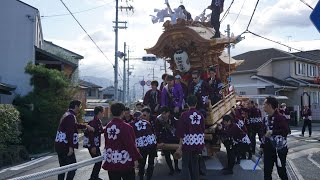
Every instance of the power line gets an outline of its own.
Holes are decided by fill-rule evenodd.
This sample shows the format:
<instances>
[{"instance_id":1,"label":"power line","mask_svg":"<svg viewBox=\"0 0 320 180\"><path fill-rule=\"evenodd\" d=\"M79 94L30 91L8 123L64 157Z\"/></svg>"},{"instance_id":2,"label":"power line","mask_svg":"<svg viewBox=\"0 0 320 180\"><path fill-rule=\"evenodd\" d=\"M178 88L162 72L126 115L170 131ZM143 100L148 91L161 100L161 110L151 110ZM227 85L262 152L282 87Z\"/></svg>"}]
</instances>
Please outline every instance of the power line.
<instances>
[{"instance_id":1,"label":"power line","mask_svg":"<svg viewBox=\"0 0 320 180\"><path fill-rule=\"evenodd\" d=\"M256 10L259 2L259 0L257 0L255 7L251 16L249 22L247 26L246 31L248 31L250 25Z\"/></svg>"},{"instance_id":2,"label":"power line","mask_svg":"<svg viewBox=\"0 0 320 180\"><path fill-rule=\"evenodd\" d=\"M110 63L114 68L114 65L113 64L105 54L97 44L89 34L81 24L76 18L70 10L63 1L64 0L60 0L61 2L68 11L72 16L74 19L78 24L81 28L86 34L89 38L94 44L97 48Z\"/></svg>"},{"instance_id":3,"label":"power line","mask_svg":"<svg viewBox=\"0 0 320 180\"><path fill-rule=\"evenodd\" d=\"M73 12L73 14L77 14L81 13L86 12L100 8L112 3L116 1L111 1L113 2L109 2L102 5L98 6L92 8L79 11ZM67 16L71 14L68 13L64 13L66 14L60 14L46 15L40 16L43 18L57 17L62 16Z\"/></svg>"},{"instance_id":4,"label":"power line","mask_svg":"<svg viewBox=\"0 0 320 180\"><path fill-rule=\"evenodd\" d=\"M221 17L220 23L222 23L222 21L226 18L230 11L232 4L233 6L234 0L232 0L232 1L229 6L222 18Z\"/></svg>"},{"instance_id":5,"label":"power line","mask_svg":"<svg viewBox=\"0 0 320 180\"><path fill-rule=\"evenodd\" d=\"M239 13L238 13L236 18L232 25L233 26L237 20L239 16L240 15L246 1L247 0L244 0L244 1L240 9Z\"/></svg>"},{"instance_id":6,"label":"power line","mask_svg":"<svg viewBox=\"0 0 320 180\"><path fill-rule=\"evenodd\" d=\"M309 51L304 51L290 46L277 41L271 39L260 35L255 33L248 30L246 31L242 34L247 33L249 33L253 35L266 40L280 45L283 46L287 47L287 48L295 50L300 52L304 52L304 53L318 57L320 56L318 55L313 53L307 52Z\"/></svg>"},{"instance_id":7,"label":"power line","mask_svg":"<svg viewBox=\"0 0 320 180\"><path fill-rule=\"evenodd\" d=\"M299 0L311 9L314 10L314 8L312 7L307 3L303 0Z\"/></svg>"},{"instance_id":8,"label":"power line","mask_svg":"<svg viewBox=\"0 0 320 180\"><path fill-rule=\"evenodd\" d=\"M280 45L283 46L287 47L287 48L295 50L300 52L304 52L304 53L318 57L320 56L316 54L315 54L305 51L303 51L301 50L290 46L277 41L271 39L260 35L253 32L249 30L250 25L256 10L259 2L259 0L257 0L257 2L254 9L249 21L248 26L247 24L247 29L242 33L241 32L240 36L243 34L248 33L249 33L255 36L263 39Z\"/></svg>"}]
</instances>

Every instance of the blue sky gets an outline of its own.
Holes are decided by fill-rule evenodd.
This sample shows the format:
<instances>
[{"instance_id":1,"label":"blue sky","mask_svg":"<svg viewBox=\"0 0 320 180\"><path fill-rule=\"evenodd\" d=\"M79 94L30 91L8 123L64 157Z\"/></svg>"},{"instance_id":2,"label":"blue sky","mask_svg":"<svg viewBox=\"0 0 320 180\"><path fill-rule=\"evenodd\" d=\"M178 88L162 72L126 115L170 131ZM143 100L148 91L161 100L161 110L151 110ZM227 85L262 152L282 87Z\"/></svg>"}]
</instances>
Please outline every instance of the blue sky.
<instances>
[{"instance_id":1,"label":"blue sky","mask_svg":"<svg viewBox=\"0 0 320 180\"><path fill-rule=\"evenodd\" d=\"M255 16L249 29L256 33L303 50L320 49L320 35L308 18L312 11L299 0L260 0ZM105 77L113 80L113 72L111 64L101 54L88 39L72 17L68 16L46 17L42 17L42 26L45 39L81 54L86 58L80 62L80 67L81 75L87 75L101 77ZM119 30L119 49L122 50L124 40L130 46L132 57L140 57L145 54L144 48L152 47L156 42L162 31L162 24L152 24L151 19L149 15L154 15L153 9L157 8L160 9L165 8L164 4L165 0L134 0L127 3L135 7L135 12L120 12L119 20L128 21L128 30ZM99 7L93 10L81 13L75 15L81 23L92 36L108 57L108 58L114 64L114 33L112 27L112 22L115 18L115 1L111 0L63 0L73 12ZM231 30L236 35L244 31L246 27L255 4L257 0L236 0L231 8L230 13L221 25L221 33L225 29L227 24L231 24ZM246 34L246 39L237 45L232 51L233 55L253 50L272 47L287 50L287 48L278 45ZM68 13L59 0L21 0L39 9L41 16L47 16ZM143 63L139 61L134 61L134 66L132 82L137 81L151 72L150 68L155 68L156 76L160 77L163 72L160 72L159 66L164 64L162 61ZM183 3L192 14L193 18L201 13L211 2L211 0L183 0ZM176 7L180 4L180 0L169 0L172 7ZM314 7L318 0L304 0ZM232 0L225 0L225 11ZM235 20L244 2L244 6L236 22ZM125 0L119 5L126 6ZM120 60L121 71L122 73L122 64Z\"/></svg>"}]
</instances>

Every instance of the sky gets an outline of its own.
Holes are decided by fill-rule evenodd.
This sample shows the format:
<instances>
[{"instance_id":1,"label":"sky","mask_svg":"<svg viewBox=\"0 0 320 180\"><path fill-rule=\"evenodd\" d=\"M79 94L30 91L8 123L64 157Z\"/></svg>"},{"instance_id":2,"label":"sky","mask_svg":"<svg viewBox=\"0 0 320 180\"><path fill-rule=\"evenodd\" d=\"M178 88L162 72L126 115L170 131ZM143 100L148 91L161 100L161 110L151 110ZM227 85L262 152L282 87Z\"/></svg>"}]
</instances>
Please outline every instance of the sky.
<instances>
[{"instance_id":1,"label":"sky","mask_svg":"<svg viewBox=\"0 0 320 180\"><path fill-rule=\"evenodd\" d=\"M65 48L69 49L85 57L80 63L80 76L89 76L102 77L114 80L114 72L112 66L114 62L115 36L113 29L113 22L115 19L115 0L63 0L72 12L88 10L80 13L75 13L76 17L106 55L106 59L98 50L75 21L70 15L64 15L69 13L59 0L22 0L22 1L35 7L40 11L43 34L45 39ZM313 11L299 0L260 0L251 24L249 30L258 34L302 50L320 49L320 35L309 19L310 13ZM119 0L119 6L133 6L135 12L119 11L119 21L128 21L127 30L119 30L119 50L123 51L124 41L129 46L131 58L140 58L147 53L143 49L152 47L156 44L157 40L163 31L162 23L153 24L150 15L155 15L154 8L161 9L166 7L164 4L165 0ZM223 33L229 23L231 27L231 31L235 36L245 31L257 0L235 0L226 19L222 22L220 31ZM154 67L155 75L159 81L164 71L160 71L160 66L165 65L161 59L155 62L143 62L140 60L134 59L130 62L132 69L132 76L130 76L130 84L134 85L144 78L146 80L152 80L152 70ZM232 55L235 55L254 50L268 48L277 48L288 52L288 48L276 44L262 39L249 34L245 34L245 39L236 45L231 51ZM211 3L211 0L169 0L171 7L178 7L182 1L186 8L192 15L193 18L198 15ZM318 1L316 0L304 0L314 8ZM119 59L119 72L123 74L123 61ZM225 0L225 11L233 0ZM119 84L121 87L122 74L119 77Z\"/></svg>"}]
</instances>

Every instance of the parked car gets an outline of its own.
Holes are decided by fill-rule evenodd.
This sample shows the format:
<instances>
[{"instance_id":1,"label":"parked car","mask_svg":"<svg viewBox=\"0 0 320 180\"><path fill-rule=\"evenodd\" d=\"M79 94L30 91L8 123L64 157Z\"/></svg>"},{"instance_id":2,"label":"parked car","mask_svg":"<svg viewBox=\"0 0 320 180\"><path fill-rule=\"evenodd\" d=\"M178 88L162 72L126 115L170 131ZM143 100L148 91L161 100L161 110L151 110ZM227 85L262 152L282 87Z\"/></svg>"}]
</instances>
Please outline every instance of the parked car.
<instances>
[{"instance_id":1,"label":"parked car","mask_svg":"<svg viewBox=\"0 0 320 180\"><path fill-rule=\"evenodd\" d=\"M83 117L84 122L88 123L90 121L94 118L94 109L85 109L85 113Z\"/></svg>"}]
</instances>

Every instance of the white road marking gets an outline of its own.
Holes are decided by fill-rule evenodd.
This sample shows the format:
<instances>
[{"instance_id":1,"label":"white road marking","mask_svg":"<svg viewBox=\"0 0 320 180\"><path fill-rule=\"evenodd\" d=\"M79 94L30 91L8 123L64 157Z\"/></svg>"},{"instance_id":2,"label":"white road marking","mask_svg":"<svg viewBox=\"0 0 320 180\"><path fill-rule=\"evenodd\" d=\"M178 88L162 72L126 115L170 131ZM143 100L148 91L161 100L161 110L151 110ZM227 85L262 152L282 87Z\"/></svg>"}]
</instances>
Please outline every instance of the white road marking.
<instances>
[{"instance_id":1,"label":"white road marking","mask_svg":"<svg viewBox=\"0 0 320 180\"><path fill-rule=\"evenodd\" d=\"M315 161L311 158L313 154L309 154L308 157L309 162L310 161L320 169L320 164Z\"/></svg>"},{"instance_id":2,"label":"white road marking","mask_svg":"<svg viewBox=\"0 0 320 180\"><path fill-rule=\"evenodd\" d=\"M290 159L287 159L287 160L290 164L295 174L299 180L304 180L304 179L300 173L297 168L294 164Z\"/></svg>"},{"instance_id":3,"label":"white road marking","mask_svg":"<svg viewBox=\"0 0 320 180\"><path fill-rule=\"evenodd\" d=\"M256 163L251 160L241 160L240 163L241 168L245 170L253 170L255 164ZM260 169L259 164L256 168L256 170L261 170L261 167Z\"/></svg>"},{"instance_id":4,"label":"white road marking","mask_svg":"<svg viewBox=\"0 0 320 180\"><path fill-rule=\"evenodd\" d=\"M208 170L222 170L223 168L222 164L221 163L218 158L214 157L211 157L211 158L205 161L206 167Z\"/></svg>"},{"instance_id":5,"label":"white road marking","mask_svg":"<svg viewBox=\"0 0 320 180\"><path fill-rule=\"evenodd\" d=\"M307 149L292 153L287 155L287 158L290 159L294 159L299 158L303 156L306 156L310 154L319 152L320 150L319 148L309 148L311 149Z\"/></svg>"},{"instance_id":6,"label":"white road marking","mask_svg":"<svg viewBox=\"0 0 320 180\"><path fill-rule=\"evenodd\" d=\"M17 166L12 167L1 170L0 173L1 173L5 172L9 170L14 171L22 169L35 164L39 163L48 159L52 157L53 156L47 156L43 157L36 159L30 161L23 164L21 164Z\"/></svg>"}]
</instances>

